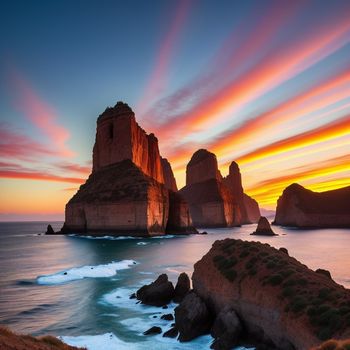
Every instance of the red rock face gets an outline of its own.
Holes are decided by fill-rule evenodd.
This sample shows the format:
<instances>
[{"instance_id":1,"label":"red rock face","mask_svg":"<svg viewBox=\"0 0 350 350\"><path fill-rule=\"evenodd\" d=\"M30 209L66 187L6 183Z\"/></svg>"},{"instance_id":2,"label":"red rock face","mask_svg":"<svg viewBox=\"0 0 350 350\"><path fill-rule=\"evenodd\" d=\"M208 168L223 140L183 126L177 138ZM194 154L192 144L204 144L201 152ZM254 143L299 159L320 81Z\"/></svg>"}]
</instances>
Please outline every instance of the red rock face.
<instances>
[{"instance_id":1,"label":"red rock face","mask_svg":"<svg viewBox=\"0 0 350 350\"><path fill-rule=\"evenodd\" d=\"M240 224L241 220L241 215L239 206L233 195L231 190L223 183L222 177L219 171L216 156L208 151L201 149L194 154L187 166L186 173L186 186L180 192L189 204L193 222L196 227L221 227L236 226Z\"/></svg>"},{"instance_id":2,"label":"red rock face","mask_svg":"<svg viewBox=\"0 0 350 350\"><path fill-rule=\"evenodd\" d=\"M168 219L169 207L168 192L163 185L146 175L128 159L121 162L92 173L87 181L66 205L64 232L103 234L123 234L139 236L164 234Z\"/></svg>"},{"instance_id":3,"label":"red rock face","mask_svg":"<svg viewBox=\"0 0 350 350\"><path fill-rule=\"evenodd\" d=\"M277 204L276 213L274 224L278 225L300 227L310 228L314 227L345 228L350 228L350 186L330 191L318 193L308 190L297 184L292 184L286 188L278 200Z\"/></svg>"},{"instance_id":4,"label":"red rock face","mask_svg":"<svg viewBox=\"0 0 350 350\"><path fill-rule=\"evenodd\" d=\"M157 138L152 134L148 135L136 122L134 113L129 106L119 101L114 108L107 108L105 112L100 115L97 121L97 127L96 138L93 153L93 171L97 171L106 166L117 163L126 159L130 159L134 164L141 168L143 172L161 183L164 183L163 171L159 151Z\"/></svg>"},{"instance_id":5,"label":"red rock face","mask_svg":"<svg viewBox=\"0 0 350 350\"><path fill-rule=\"evenodd\" d=\"M171 166L171 165L166 158L161 158L161 162L163 171L164 179L164 183L167 189L176 192L178 191L175 177L174 176Z\"/></svg>"},{"instance_id":6,"label":"red rock face","mask_svg":"<svg viewBox=\"0 0 350 350\"><path fill-rule=\"evenodd\" d=\"M233 161L229 168L229 172L228 176L223 179L224 183L231 191L234 197L234 198L240 209L241 215L241 224L247 224L254 223L258 221L260 217L260 212L259 207L257 202L246 194L244 193L242 183L241 175L238 164Z\"/></svg>"}]
</instances>

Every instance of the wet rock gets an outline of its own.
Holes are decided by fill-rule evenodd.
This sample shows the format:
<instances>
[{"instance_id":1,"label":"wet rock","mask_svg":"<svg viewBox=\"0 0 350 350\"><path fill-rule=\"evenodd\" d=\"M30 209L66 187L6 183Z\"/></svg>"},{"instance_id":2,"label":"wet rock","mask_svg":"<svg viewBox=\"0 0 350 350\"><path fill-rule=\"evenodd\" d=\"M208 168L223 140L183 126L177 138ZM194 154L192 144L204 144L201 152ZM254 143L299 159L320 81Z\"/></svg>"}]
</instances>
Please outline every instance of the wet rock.
<instances>
[{"instance_id":1,"label":"wet rock","mask_svg":"<svg viewBox=\"0 0 350 350\"><path fill-rule=\"evenodd\" d=\"M174 320L174 318L172 314L164 314L166 315L162 315L161 318L161 319L165 320L170 321Z\"/></svg>"},{"instance_id":2,"label":"wet rock","mask_svg":"<svg viewBox=\"0 0 350 350\"><path fill-rule=\"evenodd\" d=\"M190 289L190 280L187 274L183 272L179 275L178 280L176 285L175 290L174 302L179 303L180 303L189 291Z\"/></svg>"},{"instance_id":3,"label":"wet rock","mask_svg":"<svg viewBox=\"0 0 350 350\"><path fill-rule=\"evenodd\" d=\"M211 347L212 349L219 350L229 350L236 346L242 331L242 326L240 321L236 313L233 309L225 308L218 314L211 329L211 334L215 339Z\"/></svg>"},{"instance_id":4,"label":"wet rock","mask_svg":"<svg viewBox=\"0 0 350 350\"><path fill-rule=\"evenodd\" d=\"M154 326L152 327L143 333L145 335L154 335L162 333L162 329L161 328L157 326Z\"/></svg>"},{"instance_id":5,"label":"wet rock","mask_svg":"<svg viewBox=\"0 0 350 350\"><path fill-rule=\"evenodd\" d=\"M130 299L136 299L136 293L132 293L129 298Z\"/></svg>"},{"instance_id":6,"label":"wet rock","mask_svg":"<svg viewBox=\"0 0 350 350\"><path fill-rule=\"evenodd\" d=\"M175 321L176 327L179 332L179 341L189 341L201 335L208 333L212 325L213 320L211 315L204 301L194 292L189 292L180 304L175 309Z\"/></svg>"},{"instance_id":7,"label":"wet rock","mask_svg":"<svg viewBox=\"0 0 350 350\"><path fill-rule=\"evenodd\" d=\"M47 227L47 229L45 233L45 234L50 235L51 234L55 234L55 232L52 227L50 223Z\"/></svg>"},{"instance_id":8,"label":"wet rock","mask_svg":"<svg viewBox=\"0 0 350 350\"><path fill-rule=\"evenodd\" d=\"M172 283L168 280L168 276L165 274L161 274L155 281L148 285L143 286L136 292L136 296L138 300L139 300L144 304L156 306L163 306L168 303L173 299L175 290Z\"/></svg>"},{"instance_id":9,"label":"wet rock","mask_svg":"<svg viewBox=\"0 0 350 350\"><path fill-rule=\"evenodd\" d=\"M163 337L174 338L176 338L178 334L178 331L176 327L173 327L171 328L163 334Z\"/></svg>"}]
</instances>

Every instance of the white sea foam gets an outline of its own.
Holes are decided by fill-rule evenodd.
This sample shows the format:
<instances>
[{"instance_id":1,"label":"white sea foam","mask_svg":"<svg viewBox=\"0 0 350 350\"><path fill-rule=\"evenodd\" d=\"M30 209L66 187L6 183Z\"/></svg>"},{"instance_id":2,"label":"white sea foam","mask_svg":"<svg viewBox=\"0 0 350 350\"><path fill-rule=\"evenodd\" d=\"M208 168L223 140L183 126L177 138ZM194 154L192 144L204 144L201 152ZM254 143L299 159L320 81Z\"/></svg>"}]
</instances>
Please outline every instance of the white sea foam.
<instances>
[{"instance_id":1,"label":"white sea foam","mask_svg":"<svg viewBox=\"0 0 350 350\"><path fill-rule=\"evenodd\" d=\"M146 245L150 243L144 242L138 242L137 245Z\"/></svg>"},{"instance_id":2,"label":"white sea foam","mask_svg":"<svg viewBox=\"0 0 350 350\"><path fill-rule=\"evenodd\" d=\"M165 235L149 237L145 237L125 236L108 236L110 235L100 236L80 235L74 234L70 234L67 236L78 238L88 239L97 240L133 240L158 239L169 239L173 238L186 237L186 235Z\"/></svg>"},{"instance_id":3,"label":"white sea foam","mask_svg":"<svg viewBox=\"0 0 350 350\"><path fill-rule=\"evenodd\" d=\"M165 350L199 350L210 349L210 344L214 341L212 337L208 335L199 337L189 342L183 343L178 342L176 339L169 338L165 338L161 335L145 337L145 340L141 342L127 342L120 339L112 333L107 333L105 334L97 335L75 336L64 336L59 339L72 346L85 347L89 350L133 350L146 350L150 349ZM238 347L234 350L254 350L253 348L247 349L243 347Z\"/></svg>"},{"instance_id":4,"label":"white sea foam","mask_svg":"<svg viewBox=\"0 0 350 350\"><path fill-rule=\"evenodd\" d=\"M37 283L47 285L58 284L78 280L85 278L92 278L111 277L116 275L117 271L127 269L131 267L137 263L132 260L123 260L123 261L108 263L110 264L105 264L93 266L85 266L72 268L52 274L48 275L39 276L37 279Z\"/></svg>"}]
</instances>

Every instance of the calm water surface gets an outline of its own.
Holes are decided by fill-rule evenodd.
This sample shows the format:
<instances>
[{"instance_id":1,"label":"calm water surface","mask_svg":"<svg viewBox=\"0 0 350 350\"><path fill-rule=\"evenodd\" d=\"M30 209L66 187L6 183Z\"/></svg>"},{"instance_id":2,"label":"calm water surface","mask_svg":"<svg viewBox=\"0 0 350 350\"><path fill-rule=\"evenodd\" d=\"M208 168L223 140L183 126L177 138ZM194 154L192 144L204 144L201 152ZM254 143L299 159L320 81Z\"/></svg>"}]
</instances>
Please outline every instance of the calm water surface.
<instances>
[{"instance_id":1,"label":"calm water surface","mask_svg":"<svg viewBox=\"0 0 350 350\"><path fill-rule=\"evenodd\" d=\"M40 222L0 223L0 322L19 332L30 333L38 335L50 333L59 336L64 336L64 340L72 344L88 345L90 349L149 349L209 349L211 338L206 336L188 344L180 344L172 339L142 336L142 332L154 325L160 325L165 331L170 327L169 323L158 318L161 314L171 312L174 305L168 310L140 305L129 299L129 295L140 286L153 280L161 273L167 273L170 279L175 283L179 273L183 272L192 273L194 263L208 251L215 240L229 237L266 242L276 247L286 247L290 254L313 269L322 268L329 270L336 281L349 289L350 285L350 230L338 229L329 229L306 231L274 227L277 237L258 237L249 235L254 229L256 225L247 225L240 228L224 229L208 229L209 235L182 236L166 238L134 239L92 239L69 236L51 236L37 235L45 231L47 223ZM59 283L56 273L66 271L80 277L85 276L93 271L97 276ZM122 262L120 266L125 265L125 260L133 260L138 264L129 263L129 268L119 270L115 276L108 275L108 264L115 262ZM39 276L52 274L50 284L40 284ZM58 222L53 224L54 229L59 229L63 224Z\"/></svg>"}]
</instances>

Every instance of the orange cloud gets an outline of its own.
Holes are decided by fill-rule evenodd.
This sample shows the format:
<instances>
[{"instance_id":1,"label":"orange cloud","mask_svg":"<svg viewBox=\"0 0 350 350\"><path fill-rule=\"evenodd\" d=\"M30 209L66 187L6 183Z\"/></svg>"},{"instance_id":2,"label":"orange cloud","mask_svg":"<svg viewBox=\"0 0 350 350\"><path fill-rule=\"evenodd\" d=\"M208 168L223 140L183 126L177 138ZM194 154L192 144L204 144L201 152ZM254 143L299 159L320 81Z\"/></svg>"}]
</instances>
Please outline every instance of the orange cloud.
<instances>
[{"instance_id":1,"label":"orange cloud","mask_svg":"<svg viewBox=\"0 0 350 350\"><path fill-rule=\"evenodd\" d=\"M330 140L336 138L348 135L350 136L350 116L346 116L338 120L309 131L293 136L277 142L273 143L237 158L236 160L240 165L260 159L264 158L303 147Z\"/></svg>"},{"instance_id":2,"label":"orange cloud","mask_svg":"<svg viewBox=\"0 0 350 350\"><path fill-rule=\"evenodd\" d=\"M6 170L0 170L0 178L14 179L35 180L50 181L57 182L72 183L76 183L81 184L85 182L85 179L70 177L64 177L47 173L41 173L33 171L23 169L19 170L8 170L4 169Z\"/></svg>"},{"instance_id":3,"label":"orange cloud","mask_svg":"<svg viewBox=\"0 0 350 350\"><path fill-rule=\"evenodd\" d=\"M308 180L314 180L315 186L316 187L318 183L322 183L323 190L328 190L327 181L323 181L322 177L336 174L340 178L337 180L331 180L332 185L329 187L334 188L334 181L338 181L338 185L341 183L346 185L350 183L348 172L350 175L350 155L344 155L346 156L341 156L334 159L327 160L317 164L317 166L312 166L308 165L301 168L302 171L298 171L300 167L295 169L291 169L289 174L269 179L259 182L252 187L246 189L247 193L252 196L261 204L270 204L275 203L278 198L286 187L295 182L302 183ZM344 176L347 177L344 182ZM316 180L321 177L319 181Z\"/></svg>"}]
</instances>

